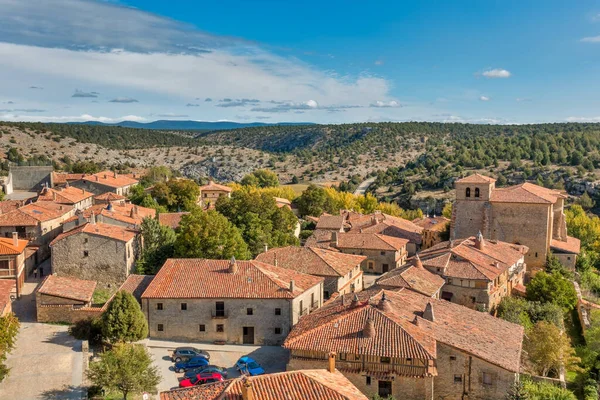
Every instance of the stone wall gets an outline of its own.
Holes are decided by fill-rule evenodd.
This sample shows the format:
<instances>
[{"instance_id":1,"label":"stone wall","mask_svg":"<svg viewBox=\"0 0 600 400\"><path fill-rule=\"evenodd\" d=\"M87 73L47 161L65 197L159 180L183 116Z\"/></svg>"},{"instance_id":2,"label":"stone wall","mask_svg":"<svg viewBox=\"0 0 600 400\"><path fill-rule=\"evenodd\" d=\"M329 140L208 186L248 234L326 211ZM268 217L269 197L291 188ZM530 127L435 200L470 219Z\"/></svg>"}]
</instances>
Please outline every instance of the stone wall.
<instances>
[{"instance_id":1,"label":"stone wall","mask_svg":"<svg viewBox=\"0 0 600 400\"><path fill-rule=\"evenodd\" d=\"M36 307L37 315L37 322L44 323L70 323L72 324L82 320L91 319L98 317L103 313L104 309L102 308L94 308L90 307L82 308L77 308L71 305L39 305Z\"/></svg>"},{"instance_id":2,"label":"stone wall","mask_svg":"<svg viewBox=\"0 0 600 400\"><path fill-rule=\"evenodd\" d=\"M369 273L377 273L379 274L383 273L383 265L387 263L387 270L389 271L401 265L406 261L407 255L406 251L401 252L399 251L384 251L382 255L380 250L374 250L352 249L344 248L339 250L344 253L349 254L362 255L367 256L367 259L361 263L362 270Z\"/></svg>"},{"instance_id":3,"label":"stone wall","mask_svg":"<svg viewBox=\"0 0 600 400\"><path fill-rule=\"evenodd\" d=\"M323 303L323 294L322 283L317 284L292 300L292 326L296 324L301 316L306 315L321 307Z\"/></svg>"},{"instance_id":4,"label":"stone wall","mask_svg":"<svg viewBox=\"0 0 600 400\"><path fill-rule=\"evenodd\" d=\"M13 190L40 191L45 184L48 184L51 188L53 185L52 178L53 166L11 166L10 168L9 175Z\"/></svg>"}]
</instances>

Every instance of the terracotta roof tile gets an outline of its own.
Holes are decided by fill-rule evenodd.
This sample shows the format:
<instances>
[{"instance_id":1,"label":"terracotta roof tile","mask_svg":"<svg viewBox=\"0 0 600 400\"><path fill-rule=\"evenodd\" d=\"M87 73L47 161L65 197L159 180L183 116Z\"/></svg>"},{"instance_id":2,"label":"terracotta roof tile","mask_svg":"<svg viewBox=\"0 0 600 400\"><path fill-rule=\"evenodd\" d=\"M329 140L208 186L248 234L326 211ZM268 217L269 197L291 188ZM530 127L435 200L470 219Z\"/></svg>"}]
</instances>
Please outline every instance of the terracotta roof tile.
<instances>
[{"instance_id":1,"label":"terracotta roof tile","mask_svg":"<svg viewBox=\"0 0 600 400\"><path fill-rule=\"evenodd\" d=\"M18 239L16 247L13 238L5 238L1 237L0 240L0 255L16 255L20 254L24 251L27 246L29 242L28 240Z\"/></svg>"},{"instance_id":2,"label":"terracotta roof tile","mask_svg":"<svg viewBox=\"0 0 600 400\"><path fill-rule=\"evenodd\" d=\"M91 223L86 223L59 235L49 244L52 246L58 242L68 237L78 234L83 233L91 235L99 236L123 242L128 242L136 237L140 232L120 226L110 224L100 223L93 224Z\"/></svg>"},{"instance_id":3,"label":"terracotta roof tile","mask_svg":"<svg viewBox=\"0 0 600 400\"><path fill-rule=\"evenodd\" d=\"M128 197L117 194L113 192L107 192L102 194L95 196L94 197L95 200L107 203L113 201L117 201L126 200L127 198Z\"/></svg>"},{"instance_id":4,"label":"terracotta roof tile","mask_svg":"<svg viewBox=\"0 0 600 400\"><path fill-rule=\"evenodd\" d=\"M338 233L338 239L336 247L342 249L359 249L382 250L388 250L398 251L404 248L409 241L410 240L385 235L368 233Z\"/></svg>"},{"instance_id":5,"label":"terracotta roof tile","mask_svg":"<svg viewBox=\"0 0 600 400\"><path fill-rule=\"evenodd\" d=\"M231 260L183 259L169 259L165 263L142 296L144 298L289 298L294 298L309 289L323 281L324 279L255 261L236 261L237 271L233 273L229 271ZM295 289L293 293L289 290L292 279L295 283ZM220 282L216 286L213 282Z\"/></svg>"},{"instance_id":6,"label":"terracotta roof tile","mask_svg":"<svg viewBox=\"0 0 600 400\"><path fill-rule=\"evenodd\" d=\"M173 229L178 228L181 220L183 216L189 214L189 212L175 212L173 213L159 213L158 218L160 224L171 227Z\"/></svg>"},{"instance_id":7,"label":"terracotta roof tile","mask_svg":"<svg viewBox=\"0 0 600 400\"><path fill-rule=\"evenodd\" d=\"M347 378L338 371L331 373L325 370L298 370L257 376L245 378L237 378L221 382L189 388L177 389L160 393L160 400L242 400L242 390L245 380L251 385L255 400L368 400Z\"/></svg>"},{"instance_id":8,"label":"terracotta roof tile","mask_svg":"<svg viewBox=\"0 0 600 400\"><path fill-rule=\"evenodd\" d=\"M83 280L75 278L52 275L48 275L37 290L39 293L59 297L85 302L90 302L97 284L95 281Z\"/></svg>"},{"instance_id":9,"label":"terracotta roof tile","mask_svg":"<svg viewBox=\"0 0 600 400\"><path fill-rule=\"evenodd\" d=\"M109 205L103 204L97 204L84 210L83 213L84 217L90 218L92 212L97 216L99 215L133 225L140 225L145 217L149 217L154 218L156 215L156 210L128 203L126 204L116 204L110 203Z\"/></svg>"},{"instance_id":10,"label":"terracotta roof tile","mask_svg":"<svg viewBox=\"0 0 600 400\"><path fill-rule=\"evenodd\" d=\"M388 289L408 288L431 297L438 293L445 283L445 279L440 276L429 271L423 267L416 266L411 263L388 272L383 275L377 280L377 284L382 287Z\"/></svg>"},{"instance_id":11,"label":"terracotta roof tile","mask_svg":"<svg viewBox=\"0 0 600 400\"><path fill-rule=\"evenodd\" d=\"M144 275L130 274L125 281L121 286L119 290L122 290L132 294L140 303L141 301L141 297L143 293L147 288L152 281L155 275Z\"/></svg>"},{"instance_id":12,"label":"terracotta roof tile","mask_svg":"<svg viewBox=\"0 0 600 400\"><path fill-rule=\"evenodd\" d=\"M316 229L334 230L341 231L344 226L345 220L344 216L336 215L321 215L316 225Z\"/></svg>"},{"instance_id":13,"label":"terracotta roof tile","mask_svg":"<svg viewBox=\"0 0 600 400\"><path fill-rule=\"evenodd\" d=\"M559 250L557 251L565 253L579 254L580 250L581 244L579 239L573 237L567 236L567 240L563 241L552 239L550 245L551 249Z\"/></svg>"},{"instance_id":14,"label":"terracotta roof tile","mask_svg":"<svg viewBox=\"0 0 600 400\"><path fill-rule=\"evenodd\" d=\"M16 210L0 215L0 226L36 226L38 223L59 218L69 213L73 210L72 206L43 201L44 202L30 203Z\"/></svg>"},{"instance_id":15,"label":"terracotta roof tile","mask_svg":"<svg viewBox=\"0 0 600 400\"><path fill-rule=\"evenodd\" d=\"M350 232L377 233L400 238L407 239L413 243L420 244L422 241L422 234L423 228L410 221L400 218L380 213L376 213L369 216L368 222L364 221L359 224L353 223Z\"/></svg>"},{"instance_id":16,"label":"terracotta roof tile","mask_svg":"<svg viewBox=\"0 0 600 400\"><path fill-rule=\"evenodd\" d=\"M53 177L52 178L53 183L54 185L65 184L65 183L77 180L83 179L86 175L82 173L80 174L65 173L59 172L52 172Z\"/></svg>"},{"instance_id":17,"label":"terracotta roof tile","mask_svg":"<svg viewBox=\"0 0 600 400\"><path fill-rule=\"evenodd\" d=\"M446 218L442 216L436 217L425 217L411 221L416 225L419 226L425 230L436 231L444 231L449 223L450 225L450 219Z\"/></svg>"},{"instance_id":18,"label":"terracotta roof tile","mask_svg":"<svg viewBox=\"0 0 600 400\"><path fill-rule=\"evenodd\" d=\"M219 191L232 192L233 190L232 188L224 185L218 184L211 180L208 184L200 187L200 191Z\"/></svg>"},{"instance_id":19,"label":"terracotta roof tile","mask_svg":"<svg viewBox=\"0 0 600 400\"><path fill-rule=\"evenodd\" d=\"M306 247L315 247L327 249L332 249L331 245L332 235L332 231L323 229L315 229L312 234L306 241L304 245Z\"/></svg>"},{"instance_id":20,"label":"terracotta roof tile","mask_svg":"<svg viewBox=\"0 0 600 400\"><path fill-rule=\"evenodd\" d=\"M306 274L322 276L345 276L358 265L367 258L365 256L353 255L336 252L320 248L300 247L288 246L290 247L276 248L272 249L258 255L255 260L280 267L294 270Z\"/></svg>"},{"instance_id":21,"label":"terracotta roof tile","mask_svg":"<svg viewBox=\"0 0 600 400\"><path fill-rule=\"evenodd\" d=\"M67 204L75 204L80 202L93 196L93 194L82 189L77 188L70 186L62 189L44 188L42 190L38 196L37 201L53 201L58 203Z\"/></svg>"},{"instance_id":22,"label":"terracotta roof tile","mask_svg":"<svg viewBox=\"0 0 600 400\"><path fill-rule=\"evenodd\" d=\"M491 183L496 182L496 179L483 175L476 173L463 178L456 181L458 183Z\"/></svg>"},{"instance_id":23,"label":"terracotta roof tile","mask_svg":"<svg viewBox=\"0 0 600 400\"><path fill-rule=\"evenodd\" d=\"M6 307L11 301L10 296L15 287L15 279L0 279L0 315L1 317Z\"/></svg>"},{"instance_id":24,"label":"terracotta roof tile","mask_svg":"<svg viewBox=\"0 0 600 400\"><path fill-rule=\"evenodd\" d=\"M544 188L543 187L526 182L526 183L505 188L500 188L496 189L492 192L490 200L491 202L514 203L526 203L549 204L557 203L558 198L563 198L566 196L558 191Z\"/></svg>"},{"instance_id":25,"label":"terracotta roof tile","mask_svg":"<svg viewBox=\"0 0 600 400\"><path fill-rule=\"evenodd\" d=\"M347 301L345 306L341 297L301 319L290 333L284 344L285 348L307 350L373 354L380 356L402 357L412 353L414 358L435 358L436 341L458 349L512 372L519 372L523 336L524 332L523 327L450 302L431 298L410 290L386 291L376 288L358 293L360 306ZM382 315L373 320L376 334L371 340L374 344L357 343L358 333L366 311L372 315ZM423 313L429 302L434 311L433 321L423 318ZM390 305L387 309L378 307L384 293ZM395 334L404 330L411 335L407 336ZM381 336L387 340L376 340Z\"/></svg>"},{"instance_id":26,"label":"terracotta roof tile","mask_svg":"<svg viewBox=\"0 0 600 400\"><path fill-rule=\"evenodd\" d=\"M96 182L103 185L115 188L124 187L134 185L138 183L138 180L129 177L125 175L119 174L112 171L107 170L91 175L86 175L83 179L92 182Z\"/></svg>"},{"instance_id":27,"label":"terracotta roof tile","mask_svg":"<svg viewBox=\"0 0 600 400\"><path fill-rule=\"evenodd\" d=\"M17 209L24 205L24 202L21 200L7 200L3 201L0 201L0 214L3 214Z\"/></svg>"}]
</instances>

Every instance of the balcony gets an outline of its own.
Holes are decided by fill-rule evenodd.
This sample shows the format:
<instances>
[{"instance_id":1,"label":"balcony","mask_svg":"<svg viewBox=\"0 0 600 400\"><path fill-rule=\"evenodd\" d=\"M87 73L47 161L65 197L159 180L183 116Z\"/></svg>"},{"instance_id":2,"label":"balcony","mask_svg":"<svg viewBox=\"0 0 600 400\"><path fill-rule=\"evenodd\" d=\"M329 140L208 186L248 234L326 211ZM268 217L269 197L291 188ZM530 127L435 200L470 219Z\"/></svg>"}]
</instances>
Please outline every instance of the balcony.
<instances>
[{"instance_id":1,"label":"balcony","mask_svg":"<svg viewBox=\"0 0 600 400\"><path fill-rule=\"evenodd\" d=\"M212 319L226 319L228 318L228 314L227 311L223 310L213 310L212 309L211 314Z\"/></svg>"},{"instance_id":2,"label":"balcony","mask_svg":"<svg viewBox=\"0 0 600 400\"><path fill-rule=\"evenodd\" d=\"M310 311L312 311L318 308L319 308L319 303L320 302L316 301L311 304Z\"/></svg>"},{"instance_id":3,"label":"balcony","mask_svg":"<svg viewBox=\"0 0 600 400\"><path fill-rule=\"evenodd\" d=\"M303 308L305 309L300 309L299 313L299 317L300 316L308 315L309 313L309 312L308 308Z\"/></svg>"}]
</instances>

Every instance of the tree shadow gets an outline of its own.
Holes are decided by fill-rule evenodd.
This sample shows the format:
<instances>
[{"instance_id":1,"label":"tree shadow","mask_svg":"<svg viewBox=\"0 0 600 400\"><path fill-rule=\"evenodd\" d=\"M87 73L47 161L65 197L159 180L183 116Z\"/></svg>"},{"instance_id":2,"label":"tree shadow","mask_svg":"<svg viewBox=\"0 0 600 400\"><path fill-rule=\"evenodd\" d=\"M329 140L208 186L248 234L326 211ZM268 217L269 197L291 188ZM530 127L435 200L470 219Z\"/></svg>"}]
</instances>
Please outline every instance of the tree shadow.
<instances>
[{"instance_id":1,"label":"tree shadow","mask_svg":"<svg viewBox=\"0 0 600 400\"><path fill-rule=\"evenodd\" d=\"M50 336L43 340L44 343L49 343L64 346L70 348L75 352L82 352L82 341L74 338L68 332L64 331L65 332L55 332Z\"/></svg>"},{"instance_id":2,"label":"tree shadow","mask_svg":"<svg viewBox=\"0 0 600 400\"><path fill-rule=\"evenodd\" d=\"M86 389L82 387L78 387L69 385L65 385L63 388L57 389L53 389L45 391L41 394L41 399L46 400L64 400L69 399L78 400L82 399L87 398L86 393Z\"/></svg>"}]
</instances>

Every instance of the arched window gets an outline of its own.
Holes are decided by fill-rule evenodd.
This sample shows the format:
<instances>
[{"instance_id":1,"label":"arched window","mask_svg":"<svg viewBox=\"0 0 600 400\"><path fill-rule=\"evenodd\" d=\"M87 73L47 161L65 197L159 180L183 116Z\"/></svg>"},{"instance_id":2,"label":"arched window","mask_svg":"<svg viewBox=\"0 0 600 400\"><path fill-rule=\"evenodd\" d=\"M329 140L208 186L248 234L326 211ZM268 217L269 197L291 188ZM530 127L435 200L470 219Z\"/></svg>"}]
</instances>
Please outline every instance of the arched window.
<instances>
[{"instance_id":1,"label":"arched window","mask_svg":"<svg viewBox=\"0 0 600 400\"><path fill-rule=\"evenodd\" d=\"M479 188L475 188L475 196L473 197L479 198L480 196L480 190Z\"/></svg>"},{"instance_id":2,"label":"arched window","mask_svg":"<svg viewBox=\"0 0 600 400\"><path fill-rule=\"evenodd\" d=\"M470 188L466 188L466 196L468 199L471 195L471 190Z\"/></svg>"}]
</instances>

